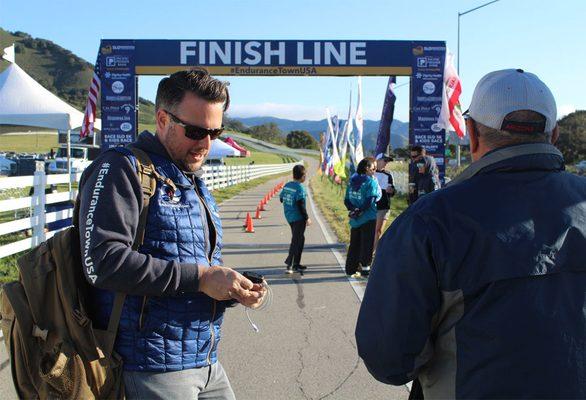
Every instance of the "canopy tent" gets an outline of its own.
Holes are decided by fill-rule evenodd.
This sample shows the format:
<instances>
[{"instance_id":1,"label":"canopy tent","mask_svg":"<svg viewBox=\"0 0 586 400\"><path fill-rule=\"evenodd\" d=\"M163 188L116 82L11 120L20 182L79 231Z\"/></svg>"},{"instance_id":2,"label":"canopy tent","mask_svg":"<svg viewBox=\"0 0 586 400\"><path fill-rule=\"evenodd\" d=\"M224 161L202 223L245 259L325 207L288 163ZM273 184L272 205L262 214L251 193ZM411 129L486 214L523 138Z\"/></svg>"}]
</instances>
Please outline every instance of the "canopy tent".
<instances>
[{"instance_id":1,"label":"canopy tent","mask_svg":"<svg viewBox=\"0 0 586 400\"><path fill-rule=\"evenodd\" d=\"M215 159L222 158L228 156L240 156L240 151L239 151L225 143L220 140L213 140L212 145L207 158L210 159Z\"/></svg>"},{"instance_id":2,"label":"canopy tent","mask_svg":"<svg viewBox=\"0 0 586 400\"><path fill-rule=\"evenodd\" d=\"M247 149L243 147L237 143L230 137L229 137L225 139L225 143L238 150L243 157L250 156L250 152L246 150Z\"/></svg>"},{"instance_id":3,"label":"canopy tent","mask_svg":"<svg viewBox=\"0 0 586 400\"><path fill-rule=\"evenodd\" d=\"M65 102L38 83L16 64L12 63L5 71L0 74L0 124L12 125L35 126L56 129L62 131L67 131L82 125L84 114ZM96 129L101 129L101 121L97 120L94 125Z\"/></svg>"}]
</instances>

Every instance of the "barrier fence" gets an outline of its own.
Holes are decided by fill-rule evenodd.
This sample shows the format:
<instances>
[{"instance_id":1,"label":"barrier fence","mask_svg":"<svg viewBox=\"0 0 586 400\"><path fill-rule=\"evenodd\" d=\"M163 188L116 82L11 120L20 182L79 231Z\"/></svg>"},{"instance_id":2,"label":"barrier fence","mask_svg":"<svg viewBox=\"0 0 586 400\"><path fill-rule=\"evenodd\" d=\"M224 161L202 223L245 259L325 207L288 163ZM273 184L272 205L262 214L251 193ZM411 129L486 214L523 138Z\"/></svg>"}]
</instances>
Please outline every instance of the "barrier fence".
<instances>
[{"instance_id":1,"label":"barrier fence","mask_svg":"<svg viewBox=\"0 0 586 400\"><path fill-rule=\"evenodd\" d=\"M0 223L0 239L5 235L17 236L16 233L25 232L28 237L5 244L0 246L0 259L29 249L38 245L60 230L47 231L46 225L72 218L73 208L67 208L59 211L47 212L47 209L60 203L72 202L77 197L77 190L55 193L46 193L48 187L52 185L66 184L75 187L81 177L81 173L71 174L71 182L68 174L47 175L44 171L44 163L40 162L33 176L8 177L0 179L0 196L5 197L15 197L0 200L0 212L6 222ZM216 190L264 176L289 172L296 163L251 165L237 166L203 166L204 174L202 178L210 190ZM29 196L23 196L28 188ZM5 238L0 243L4 243L10 239ZM13 213L7 217L7 213Z\"/></svg>"}]
</instances>

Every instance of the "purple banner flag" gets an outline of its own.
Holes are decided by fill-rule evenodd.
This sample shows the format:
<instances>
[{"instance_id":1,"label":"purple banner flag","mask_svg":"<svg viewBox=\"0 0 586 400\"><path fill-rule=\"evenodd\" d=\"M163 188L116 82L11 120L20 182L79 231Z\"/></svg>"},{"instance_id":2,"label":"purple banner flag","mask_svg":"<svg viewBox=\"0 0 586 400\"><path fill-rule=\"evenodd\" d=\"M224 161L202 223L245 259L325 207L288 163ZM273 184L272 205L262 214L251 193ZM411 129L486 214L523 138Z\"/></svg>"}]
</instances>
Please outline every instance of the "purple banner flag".
<instances>
[{"instance_id":1,"label":"purple banner flag","mask_svg":"<svg viewBox=\"0 0 586 400\"><path fill-rule=\"evenodd\" d=\"M396 97L393 91L393 87L396 81L396 76L390 76L383 106L376 145L375 157L387 153L390 141L391 125L393 119L394 109Z\"/></svg>"}]
</instances>

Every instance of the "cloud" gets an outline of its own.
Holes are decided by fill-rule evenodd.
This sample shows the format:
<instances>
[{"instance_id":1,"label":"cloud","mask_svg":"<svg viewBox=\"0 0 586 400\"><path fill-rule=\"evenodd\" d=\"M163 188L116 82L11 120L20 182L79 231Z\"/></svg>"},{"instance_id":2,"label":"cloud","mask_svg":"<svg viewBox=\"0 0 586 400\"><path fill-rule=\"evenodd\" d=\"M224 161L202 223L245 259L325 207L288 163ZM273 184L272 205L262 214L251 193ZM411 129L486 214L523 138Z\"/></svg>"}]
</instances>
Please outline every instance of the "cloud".
<instances>
[{"instance_id":1,"label":"cloud","mask_svg":"<svg viewBox=\"0 0 586 400\"><path fill-rule=\"evenodd\" d=\"M294 104L268 103L263 103L259 104L232 104L227 114L231 117L238 117L242 118L251 117L260 117L269 116L297 121L306 120L323 120L326 116L326 107L329 107L332 115L337 113L340 117L345 119L347 115L347 109L340 111L336 106L326 105L322 107L316 107ZM363 114L365 119L378 120L380 117L380 110L370 110L364 109ZM356 111L353 108L352 115Z\"/></svg>"},{"instance_id":2,"label":"cloud","mask_svg":"<svg viewBox=\"0 0 586 400\"><path fill-rule=\"evenodd\" d=\"M567 105L562 105L558 106L557 114L558 112L557 118L559 119L567 115L576 111L576 107L574 105L570 105L566 104Z\"/></svg>"}]
</instances>

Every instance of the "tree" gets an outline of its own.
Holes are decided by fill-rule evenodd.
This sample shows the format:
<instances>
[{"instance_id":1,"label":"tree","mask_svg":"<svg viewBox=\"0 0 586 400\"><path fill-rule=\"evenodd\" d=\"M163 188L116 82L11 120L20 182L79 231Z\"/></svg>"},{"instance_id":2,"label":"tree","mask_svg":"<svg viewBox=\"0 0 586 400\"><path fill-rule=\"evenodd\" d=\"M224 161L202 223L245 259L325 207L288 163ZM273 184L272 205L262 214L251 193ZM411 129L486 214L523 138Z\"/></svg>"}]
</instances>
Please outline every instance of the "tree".
<instances>
[{"instance_id":1,"label":"tree","mask_svg":"<svg viewBox=\"0 0 586 400\"><path fill-rule=\"evenodd\" d=\"M286 138L286 145L291 148L302 149L318 149L318 145L317 141L313 138L309 132L302 130L294 130L289 133Z\"/></svg>"},{"instance_id":2,"label":"tree","mask_svg":"<svg viewBox=\"0 0 586 400\"><path fill-rule=\"evenodd\" d=\"M273 122L251 127L249 131L252 137L261 140L275 144L284 144L285 140L284 139L281 131L276 123Z\"/></svg>"},{"instance_id":3,"label":"tree","mask_svg":"<svg viewBox=\"0 0 586 400\"><path fill-rule=\"evenodd\" d=\"M225 114L223 120L225 129L233 131L247 133L248 131L247 127L240 121L235 119L230 118L227 114Z\"/></svg>"},{"instance_id":4,"label":"tree","mask_svg":"<svg viewBox=\"0 0 586 400\"><path fill-rule=\"evenodd\" d=\"M558 121L559 131L559 138L556 147L563 153L566 163L571 164L586 158L586 111L582 110L570 114Z\"/></svg>"}]
</instances>

